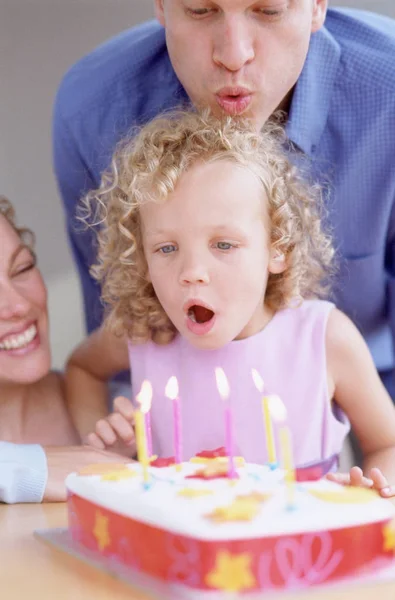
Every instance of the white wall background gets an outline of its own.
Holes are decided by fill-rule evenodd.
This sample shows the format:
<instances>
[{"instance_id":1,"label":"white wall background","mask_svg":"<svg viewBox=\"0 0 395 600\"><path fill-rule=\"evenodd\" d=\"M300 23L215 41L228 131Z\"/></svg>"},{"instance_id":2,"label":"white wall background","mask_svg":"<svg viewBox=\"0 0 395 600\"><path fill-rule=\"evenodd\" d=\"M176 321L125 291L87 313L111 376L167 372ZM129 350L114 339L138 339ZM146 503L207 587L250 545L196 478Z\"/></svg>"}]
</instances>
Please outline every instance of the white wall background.
<instances>
[{"instance_id":1,"label":"white wall background","mask_svg":"<svg viewBox=\"0 0 395 600\"><path fill-rule=\"evenodd\" d=\"M28 225L36 232L39 262L49 290L52 340L54 366L61 367L67 354L83 335L83 322L79 287L63 227L63 216L52 172L50 135L53 98L63 73L79 58L105 39L130 26L151 17L153 13L153 0L0 0L0 192L8 195L15 205L21 222ZM395 0L334 0L331 4L366 8L395 17Z\"/></svg>"}]
</instances>

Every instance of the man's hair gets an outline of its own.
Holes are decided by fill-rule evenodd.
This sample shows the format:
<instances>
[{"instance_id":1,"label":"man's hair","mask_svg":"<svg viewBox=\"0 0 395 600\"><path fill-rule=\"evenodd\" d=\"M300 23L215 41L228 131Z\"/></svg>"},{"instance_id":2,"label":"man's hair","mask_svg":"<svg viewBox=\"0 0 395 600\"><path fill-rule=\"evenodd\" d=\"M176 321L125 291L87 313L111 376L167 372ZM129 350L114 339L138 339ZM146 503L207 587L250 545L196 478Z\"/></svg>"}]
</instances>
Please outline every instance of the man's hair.
<instances>
[{"instance_id":1,"label":"man's hair","mask_svg":"<svg viewBox=\"0 0 395 600\"><path fill-rule=\"evenodd\" d=\"M182 174L199 162L231 161L252 171L262 183L262 199L266 202L271 225L270 237L271 247L285 256L285 272L278 274L269 274L265 302L274 311L288 306L297 299L325 296L327 291L333 254L330 238L321 230L321 189L303 178L287 156L285 134L278 124L269 121L260 133L254 130L250 122L226 118L219 120L207 113L178 112L158 117L133 134L116 148L110 168L103 175L99 189L91 191L84 199L81 217L85 222L98 225L98 261L91 271L93 275L102 285L102 297L107 309L107 322L113 331L127 335L132 342L141 343L150 339L157 343L168 343L175 337L176 330L158 300L153 287L147 276L148 270L142 243L140 208L146 202L164 202L175 189Z\"/></svg>"},{"instance_id":2,"label":"man's hair","mask_svg":"<svg viewBox=\"0 0 395 600\"><path fill-rule=\"evenodd\" d=\"M35 237L32 231L25 227L17 227L16 222L15 210L10 201L4 196L0 194L0 215L4 216L5 218L20 238L23 243L27 246L33 251L34 246L35 242Z\"/></svg>"}]
</instances>

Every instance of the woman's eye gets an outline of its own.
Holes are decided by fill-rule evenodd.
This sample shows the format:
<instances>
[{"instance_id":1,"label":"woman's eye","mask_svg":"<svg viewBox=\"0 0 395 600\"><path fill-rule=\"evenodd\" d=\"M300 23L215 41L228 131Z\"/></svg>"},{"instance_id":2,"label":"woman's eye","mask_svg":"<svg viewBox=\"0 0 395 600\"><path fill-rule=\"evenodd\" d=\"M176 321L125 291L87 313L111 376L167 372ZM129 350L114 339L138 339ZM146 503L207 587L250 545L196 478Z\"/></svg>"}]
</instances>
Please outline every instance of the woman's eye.
<instances>
[{"instance_id":1,"label":"woman's eye","mask_svg":"<svg viewBox=\"0 0 395 600\"><path fill-rule=\"evenodd\" d=\"M22 265L15 269L14 274L14 276L17 276L25 273L30 271L31 270L35 267L35 262L30 262L30 263L23 265Z\"/></svg>"},{"instance_id":2,"label":"woman's eye","mask_svg":"<svg viewBox=\"0 0 395 600\"><path fill-rule=\"evenodd\" d=\"M164 246L163 246L157 250L161 253L165 254L169 254L175 251L176 249L175 245L169 244Z\"/></svg>"}]
</instances>

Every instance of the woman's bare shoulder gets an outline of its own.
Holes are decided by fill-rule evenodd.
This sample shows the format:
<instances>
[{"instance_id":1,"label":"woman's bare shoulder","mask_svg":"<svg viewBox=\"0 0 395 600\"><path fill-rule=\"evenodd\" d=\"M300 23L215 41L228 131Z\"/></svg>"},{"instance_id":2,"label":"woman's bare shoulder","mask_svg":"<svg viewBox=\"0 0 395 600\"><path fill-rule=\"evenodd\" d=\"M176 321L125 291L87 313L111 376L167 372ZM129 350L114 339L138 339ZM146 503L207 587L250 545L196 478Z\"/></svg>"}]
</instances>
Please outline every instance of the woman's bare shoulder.
<instances>
[{"instance_id":1,"label":"woman's bare shoulder","mask_svg":"<svg viewBox=\"0 0 395 600\"><path fill-rule=\"evenodd\" d=\"M42 433L47 432L44 436L53 438L53 441L46 443L54 445L66 445L79 443L79 439L73 424L66 404L65 389L65 382L63 373L58 371L52 371L39 383L39 399L36 405L39 409L36 413L40 413L42 421L45 426L42 430Z\"/></svg>"}]
</instances>

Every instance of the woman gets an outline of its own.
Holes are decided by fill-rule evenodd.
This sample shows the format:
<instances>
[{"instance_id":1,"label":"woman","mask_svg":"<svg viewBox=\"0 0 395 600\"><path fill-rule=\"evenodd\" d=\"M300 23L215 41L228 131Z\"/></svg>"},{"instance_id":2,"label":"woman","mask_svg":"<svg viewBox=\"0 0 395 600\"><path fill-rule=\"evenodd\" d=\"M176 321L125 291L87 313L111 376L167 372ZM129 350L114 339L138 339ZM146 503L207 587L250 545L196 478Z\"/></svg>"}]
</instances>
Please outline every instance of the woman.
<instances>
[{"instance_id":1,"label":"woman","mask_svg":"<svg viewBox=\"0 0 395 600\"><path fill-rule=\"evenodd\" d=\"M126 460L108 452L97 452L79 445L80 441L67 410L64 398L64 384L62 374L50 371L50 354L48 324L47 291L36 262L34 251L34 236L29 230L17 227L13 208L6 198L0 196L0 502L35 502L65 499L64 478L68 473L88 463Z\"/></svg>"}]
</instances>

